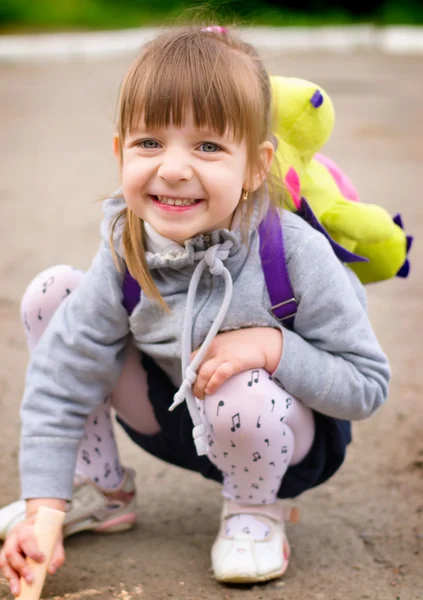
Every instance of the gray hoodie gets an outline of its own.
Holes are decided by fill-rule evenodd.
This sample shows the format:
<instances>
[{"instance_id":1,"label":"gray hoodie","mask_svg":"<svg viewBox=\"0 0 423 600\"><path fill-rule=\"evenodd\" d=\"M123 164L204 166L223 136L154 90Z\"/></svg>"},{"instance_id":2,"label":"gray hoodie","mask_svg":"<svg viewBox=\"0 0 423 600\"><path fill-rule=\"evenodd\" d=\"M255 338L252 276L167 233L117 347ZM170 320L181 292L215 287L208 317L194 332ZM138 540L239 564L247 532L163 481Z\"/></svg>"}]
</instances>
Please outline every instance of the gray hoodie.
<instances>
[{"instance_id":1,"label":"gray hoodie","mask_svg":"<svg viewBox=\"0 0 423 600\"><path fill-rule=\"evenodd\" d=\"M70 498L78 446L82 437L86 418L113 388L121 372L127 343L131 336L139 350L152 356L177 386L187 383L187 358L181 371L182 339L194 349L201 345L216 322L216 316L226 297L228 308L218 331L259 326L277 327L283 330L283 353L272 379L313 409L330 416L351 420L365 419L386 400L390 375L388 362L376 338L368 319L364 289L352 271L340 263L327 240L299 217L287 211L280 211L288 271L298 305L294 331L284 328L272 314L259 254L258 209L253 216L248 247L243 243L240 229L220 230L188 240L184 247L163 238L147 227L147 261L154 280L171 313L166 315L159 306L144 295L130 317L122 305L122 274L116 269L108 241L109 220L124 206L122 199L116 196L106 201L100 248L79 286L58 308L33 354L27 371L26 386L21 410L22 424L20 463L23 498L46 497ZM193 272L209 246L215 246L226 274L212 274L207 267L199 278L193 306L189 313L189 323L184 323L188 291L193 292ZM121 225L116 228L115 247L121 255Z\"/></svg>"}]
</instances>

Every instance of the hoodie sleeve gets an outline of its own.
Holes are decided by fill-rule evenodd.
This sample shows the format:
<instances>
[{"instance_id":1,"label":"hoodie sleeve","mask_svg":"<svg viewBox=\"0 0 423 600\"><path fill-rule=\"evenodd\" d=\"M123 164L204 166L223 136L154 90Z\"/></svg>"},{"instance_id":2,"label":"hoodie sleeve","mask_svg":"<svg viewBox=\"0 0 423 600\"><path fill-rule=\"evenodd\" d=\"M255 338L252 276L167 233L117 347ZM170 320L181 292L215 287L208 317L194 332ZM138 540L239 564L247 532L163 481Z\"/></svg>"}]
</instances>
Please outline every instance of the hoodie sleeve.
<instances>
[{"instance_id":1,"label":"hoodie sleeve","mask_svg":"<svg viewBox=\"0 0 423 600\"><path fill-rule=\"evenodd\" d=\"M350 420L359 420L370 416L387 398L390 373L388 361L377 340L368 318L363 287L353 273L340 263L327 240L320 233L312 232L302 243L288 266L290 277L298 304L294 331L283 328L283 353L273 377L285 389L314 410L333 417Z\"/></svg>"},{"instance_id":2,"label":"hoodie sleeve","mask_svg":"<svg viewBox=\"0 0 423 600\"><path fill-rule=\"evenodd\" d=\"M129 330L128 314L122 305L122 274L118 272L107 244L103 241L101 247L77 289L60 305L52 318L33 353L27 370L25 390L21 410L22 427L20 457L22 498L53 497L70 499L78 446L83 434L86 418L104 399L113 388L121 372Z\"/></svg>"}]
</instances>

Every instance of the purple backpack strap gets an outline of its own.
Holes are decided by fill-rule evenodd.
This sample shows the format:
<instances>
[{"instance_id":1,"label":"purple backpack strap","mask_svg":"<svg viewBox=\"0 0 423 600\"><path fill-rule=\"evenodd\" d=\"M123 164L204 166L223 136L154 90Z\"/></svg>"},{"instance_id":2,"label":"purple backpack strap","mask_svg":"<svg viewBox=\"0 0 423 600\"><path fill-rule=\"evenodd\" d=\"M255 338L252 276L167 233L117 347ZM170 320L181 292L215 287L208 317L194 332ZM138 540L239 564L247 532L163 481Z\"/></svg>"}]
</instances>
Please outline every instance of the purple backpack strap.
<instances>
[{"instance_id":1,"label":"purple backpack strap","mask_svg":"<svg viewBox=\"0 0 423 600\"><path fill-rule=\"evenodd\" d=\"M260 247L260 254L262 266L267 288L271 303L271 311L276 318L280 321L284 321L286 325L292 327L297 308L297 302L294 295L287 269L283 243L282 230L279 214L276 209L271 208L262 222L259 227Z\"/></svg>"},{"instance_id":2,"label":"purple backpack strap","mask_svg":"<svg viewBox=\"0 0 423 600\"><path fill-rule=\"evenodd\" d=\"M141 289L138 283L131 275L127 269L125 273L122 289L123 293L123 299L122 303L124 307L127 311L130 316L138 303L140 299L141 293Z\"/></svg>"},{"instance_id":3,"label":"purple backpack strap","mask_svg":"<svg viewBox=\"0 0 423 600\"><path fill-rule=\"evenodd\" d=\"M260 254L265 280L272 306L271 310L274 316L280 321L285 321L285 325L292 326L297 307L287 270L282 237L282 230L279 215L275 209L270 209L259 227L260 247ZM126 271L123 283L123 305L130 316L140 299L141 290L137 281Z\"/></svg>"}]
</instances>

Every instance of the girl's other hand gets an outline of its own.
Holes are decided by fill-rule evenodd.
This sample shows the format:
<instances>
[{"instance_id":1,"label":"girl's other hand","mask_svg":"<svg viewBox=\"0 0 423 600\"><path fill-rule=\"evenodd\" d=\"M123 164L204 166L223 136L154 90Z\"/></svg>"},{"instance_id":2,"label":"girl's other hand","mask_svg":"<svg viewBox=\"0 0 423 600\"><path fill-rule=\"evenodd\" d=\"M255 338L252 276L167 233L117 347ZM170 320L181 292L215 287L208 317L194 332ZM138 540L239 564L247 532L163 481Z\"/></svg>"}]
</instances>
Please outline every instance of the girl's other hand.
<instances>
[{"instance_id":1,"label":"girl's other hand","mask_svg":"<svg viewBox=\"0 0 423 600\"><path fill-rule=\"evenodd\" d=\"M34 512L23 521L15 526L8 534L0 553L0 569L9 583L10 589L13 595L18 596L20 592L20 579L23 578L30 585L34 582L34 577L28 564L25 558L30 558L36 562L41 563L45 560L43 553L39 550L34 530L34 526L36 518L36 512ZM52 575L64 562L65 558L62 535L56 545L48 571ZM29 501L27 510L30 514L30 502L36 502L38 506L42 505L64 510L66 502L54 499L50 502L45 500Z\"/></svg>"},{"instance_id":2,"label":"girl's other hand","mask_svg":"<svg viewBox=\"0 0 423 600\"><path fill-rule=\"evenodd\" d=\"M262 368L271 373L275 371L282 355L283 343L282 332L277 329L265 327L247 328L218 334L213 341L202 364L199 368L197 378L193 388L194 395L199 399L204 399L205 395L213 394L224 382L234 375L250 369ZM193 359L198 350L191 354L191 360Z\"/></svg>"}]
</instances>

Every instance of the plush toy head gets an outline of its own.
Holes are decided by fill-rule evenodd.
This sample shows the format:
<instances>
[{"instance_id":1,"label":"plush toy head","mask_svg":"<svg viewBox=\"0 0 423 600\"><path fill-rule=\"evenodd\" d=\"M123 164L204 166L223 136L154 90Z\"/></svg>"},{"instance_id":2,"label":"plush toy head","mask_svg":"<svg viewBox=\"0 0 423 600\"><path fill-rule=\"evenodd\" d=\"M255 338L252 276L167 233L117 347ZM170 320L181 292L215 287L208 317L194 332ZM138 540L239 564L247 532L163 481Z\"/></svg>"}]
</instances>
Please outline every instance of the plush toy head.
<instances>
[{"instance_id":1,"label":"plush toy head","mask_svg":"<svg viewBox=\"0 0 423 600\"><path fill-rule=\"evenodd\" d=\"M305 166L309 163L316 152L321 149L328 139L333 129L335 116L333 105L329 97L323 89L305 80L295 78L271 77L273 130L276 136L293 149Z\"/></svg>"},{"instance_id":2,"label":"plush toy head","mask_svg":"<svg viewBox=\"0 0 423 600\"><path fill-rule=\"evenodd\" d=\"M299 209L309 171L315 154L321 149L328 139L333 129L335 116L333 105L327 93L320 87L310 82L296 78L271 77L272 97L272 121L273 129L277 142L277 148L272 172L278 181L282 179L285 188L287 208L294 211ZM326 179L321 184L327 192L333 182L326 169L322 169L321 175Z\"/></svg>"}]
</instances>

